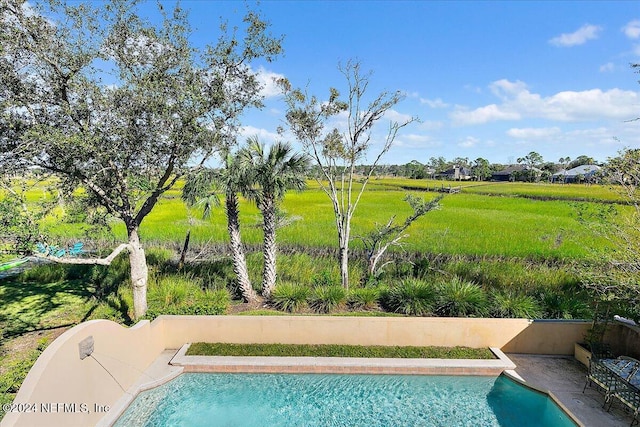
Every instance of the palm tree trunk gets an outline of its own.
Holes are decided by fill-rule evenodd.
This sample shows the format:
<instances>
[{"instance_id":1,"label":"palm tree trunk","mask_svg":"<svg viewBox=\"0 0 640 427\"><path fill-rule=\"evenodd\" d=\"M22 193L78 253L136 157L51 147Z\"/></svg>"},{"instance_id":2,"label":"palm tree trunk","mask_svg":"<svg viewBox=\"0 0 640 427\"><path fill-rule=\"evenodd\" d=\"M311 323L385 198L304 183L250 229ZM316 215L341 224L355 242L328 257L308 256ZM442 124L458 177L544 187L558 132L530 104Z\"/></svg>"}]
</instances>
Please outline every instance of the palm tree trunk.
<instances>
[{"instance_id":1,"label":"palm tree trunk","mask_svg":"<svg viewBox=\"0 0 640 427\"><path fill-rule=\"evenodd\" d=\"M226 195L226 209L228 224L228 231L230 239L230 247L232 255L234 272L236 274L237 282L243 297L246 302L254 302L258 300L258 295L252 287L248 272L244 249L242 245L239 218L239 203L236 193L229 191Z\"/></svg>"},{"instance_id":2,"label":"palm tree trunk","mask_svg":"<svg viewBox=\"0 0 640 427\"><path fill-rule=\"evenodd\" d=\"M269 298L275 286L277 277L276 268L276 254L277 250L276 243L276 209L274 197L266 197L262 202L263 223L264 235L263 246L264 268L263 273L262 294L264 298Z\"/></svg>"}]
</instances>

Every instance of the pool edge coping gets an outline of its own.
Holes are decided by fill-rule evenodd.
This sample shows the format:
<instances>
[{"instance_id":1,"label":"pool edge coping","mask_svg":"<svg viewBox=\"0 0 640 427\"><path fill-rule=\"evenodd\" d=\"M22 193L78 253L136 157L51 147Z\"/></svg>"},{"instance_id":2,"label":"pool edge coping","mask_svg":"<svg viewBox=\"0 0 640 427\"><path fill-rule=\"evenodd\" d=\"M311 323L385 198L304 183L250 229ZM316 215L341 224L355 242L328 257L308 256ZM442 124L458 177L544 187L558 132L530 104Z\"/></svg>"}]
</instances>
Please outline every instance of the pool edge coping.
<instances>
[{"instance_id":1,"label":"pool edge coping","mask_svg":"<svg viewBox=\"0 0 640 427\"><path fill-rule=\"evenodd\" d=\"M167 349L157 357L155 361L144 371L140 377L116 402L110 409L103 418L96 423L95 427L112 427L140 393L160 386L180 376L184 371L184 367L172 365L171 361L176 354L176 349ZM149 382L146 377L153 378Z\"/></svg>"}]
</instances>

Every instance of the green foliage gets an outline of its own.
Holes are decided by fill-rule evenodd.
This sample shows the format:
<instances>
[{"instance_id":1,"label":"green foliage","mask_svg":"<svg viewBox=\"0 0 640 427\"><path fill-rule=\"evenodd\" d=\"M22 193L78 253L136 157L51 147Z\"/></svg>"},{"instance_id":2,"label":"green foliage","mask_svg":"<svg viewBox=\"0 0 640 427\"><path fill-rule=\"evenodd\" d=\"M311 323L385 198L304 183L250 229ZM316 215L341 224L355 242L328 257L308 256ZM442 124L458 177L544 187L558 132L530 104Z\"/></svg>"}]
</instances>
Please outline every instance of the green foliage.
<instances>
[{"instance_id":1,"label":"green foliage","mask_svg":"<svg viewBox=\"0 0 640 427\"><path fill-rule=\"evenodd\" d=\"M310 282L312 287L327 287L337 285L339 285L340 281L338 276L333 274L328 270L325 269L317 273L312 276Z\"/></svg>"},{"instance_id":2,"label":"green foliage","mask_svg":"<svg viewBox=\"0 0 640 427\"><path fill-rule=\"evenodd\" d=\"M592 315L592 311L586 301L587 299L582 295L562 294L550 292L543 295L542 303L544 310L543 317L550 319L589 319Z\"/></svg>"},{"instance_id":3,"label":"green foliage","mask_svg":"<svg viewBox=\"0 0 640 427\"><path fill-rule=\"evenodd\" d=\"M289 283L282 283L276 286L271 295L270 302L272 306L279 310L290 312L295 312L300 310L306 306L308 297L310 293L310 289L305 286Z\"/></svg>"},{"instance_id":4,"label":"green foliage","mask_svg":"<svg viewBox=\"0 0 640 427\"><path fill-rule=\"evenodd\" d=\"M4 360L0 376L0 404L7 404L13 401L22 383L33 365L48 343L40 341L36 349L31 350L26 356L19 359L14 359L7 363ZM0 411L0 421L5 414L5 411Z\"/></svg>"},{"instance_id":5,"label":"green foliage","mask_svg":"<svg viewBox=\"0 0 640 427\"><path fill-rule=\"evenodd\" d=\"M474 349L466 347L432 347L392 346L325 345L264 344L239 344L217 343L192 343L186 355L225 356L267 356L290 357L349 357L372 358L433 358L456 359L494 359L495 357L488 348Z\"/></svg>"},{"instance_id":6,"label":"green foliage","mask_svg":"<svg viewBox=\"0 0 640 427\"><path fill-rule=\"evenodd\" d=\"M145 253L148 265L155 267L162 266L166 264L171 260L174 255L174 251L170 249L163 247L152 247L147 249Z\"/></svg>"},{"instance_id":7,"label":"green foliage","mask_svg":"<svg viewBox=\"0 0 640 427\"><path fill-rule=\"evenodd\" d=\"M249 310L238 313L238 315L243 316L284 316L289 314L277 310L263 309L257 309L255 310Z\"/></svg>"},{"instance_id":8,"label":"green foliage","mask_svg":"<svg viewBox=\"0 0 640 427\"><path fill-rule=\"evenodd\" d=\"M346 290L340 285L331 285L329 286L316 287L310 294L308 298L309 305L312 310L322 313L328 313L337 309L344 305L346 301Z\"/></svg>"},{"instance_id":9,"label":"green foliage","mask_svg":"<svg viewBox=\"0 0 640 427\"><path fill-rule=\"evenodd\" d=\"M416 279L408 279L402 281L397 285L383 291L381 297L381 303L385 309L393 312L416 316L427 316L432 314L436 297L435 290L433 286L423 281Z\"/></svg>"},{"instance_id":10,"label":"green foliage","mask_svg":"<svg viewBox=\"0 0 640 427\"><path fill-rule=\"evenodd\" d=\"M216 290L202 289L200 280L191 276L170 275L159 278L156 283L152 283L149 287L148 299L149 305L147 317L151 319L163 314L202 315L217 315L225 313L230 303L230 295L226 289Z\"/></svg>"},{"instance_id":11,"label":"green foliage","mask_svg":"<svg viewBox=\"0 0 640 427\"><path fill-rule=\"evenodd\" d=\"M372 310L378 308L378 300L380 296L380 291L375 288L350 288L347 294L347 306L353 310Z\"/></svg>"},{"instance_id":12,"label":"green foliage","mask_svg":"<svg viewBox=\"0 0 640 427\"><path fill-rule=\"evenodd\" d=\"M516 291L506 291L502 292L497 292L493 294L493 310L496 317L511 318L519 318L536 319L542 317L542 311L538 303L533 297L519 293Z\"/></svg>"},{"instance_id":13,"label":"green foliage","mask_svg":"<svg viewBox=\"0 0 640 427\"><path fill-rule=\"evenodd\" d=\"M469 316L480 317L488 315L488 300L485 291L479 286L472 282L466 281L455 275L452 279L441 282L436 289L438 294L435 312L439 315L453 317L464 317Z\"/></svg>"}]
</instances>

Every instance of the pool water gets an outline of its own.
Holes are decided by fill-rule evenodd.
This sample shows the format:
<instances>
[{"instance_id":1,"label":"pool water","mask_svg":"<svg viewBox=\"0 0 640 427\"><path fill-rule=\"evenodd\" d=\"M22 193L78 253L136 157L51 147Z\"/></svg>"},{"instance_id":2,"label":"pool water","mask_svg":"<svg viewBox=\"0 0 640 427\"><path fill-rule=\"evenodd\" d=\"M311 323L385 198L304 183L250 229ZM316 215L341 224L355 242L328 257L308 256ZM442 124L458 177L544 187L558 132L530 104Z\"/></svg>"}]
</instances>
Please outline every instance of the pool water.
<instances>
[{"instance_id":1,"label":"pool water","mask_svg":"<svg viewBox=\"0 0 640 427\"><path fill-rule=\"evenodd\" d=\"M398 426L494 426L508 427L575 426L569 417L547 396L529 389L504 376L494 377L458 376L272 374L183 374L171 382L140 394L116 423L117 427L198 426Z\"/></svg>"}]
</instances>

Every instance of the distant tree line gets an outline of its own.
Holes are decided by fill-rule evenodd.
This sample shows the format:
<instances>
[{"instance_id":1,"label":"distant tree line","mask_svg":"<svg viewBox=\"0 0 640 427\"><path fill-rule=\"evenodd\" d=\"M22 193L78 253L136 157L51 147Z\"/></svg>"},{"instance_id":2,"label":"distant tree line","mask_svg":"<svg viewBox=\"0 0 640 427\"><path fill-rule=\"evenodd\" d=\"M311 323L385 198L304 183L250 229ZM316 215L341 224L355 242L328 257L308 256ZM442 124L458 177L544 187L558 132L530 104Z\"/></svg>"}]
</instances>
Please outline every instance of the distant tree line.
<instances>
[{"instance_id":1,"label":"distant tree line","mask_svg":"<svg viewBox=\"0 0 640 427\"><path fill-rule=\"evenodd\" d=\"M500 163L492 163L487 159L481 157L471 161L468 157L459 157L449 160L441 156L439 157L430 157L425 163L415 160L402 165L388 164L379 165L376 170L375 175L380 176L401 177L413 179L447 179L447 172L457 168L468 172L472 180L483 181L490 180L493 174L513 165ZM554 173L584 165L599 164L591 156L581 155L573 159L566 157L561 158L557 161L545 161L542 155L536 152L531 152L526 155L517 159L517 164L525 166L532 173L515 173L516 180L525 181L548 181ZM372 167L368 165L362 165L358 167L358 174L367 175Z\"/></svg>"}]
</instances>

